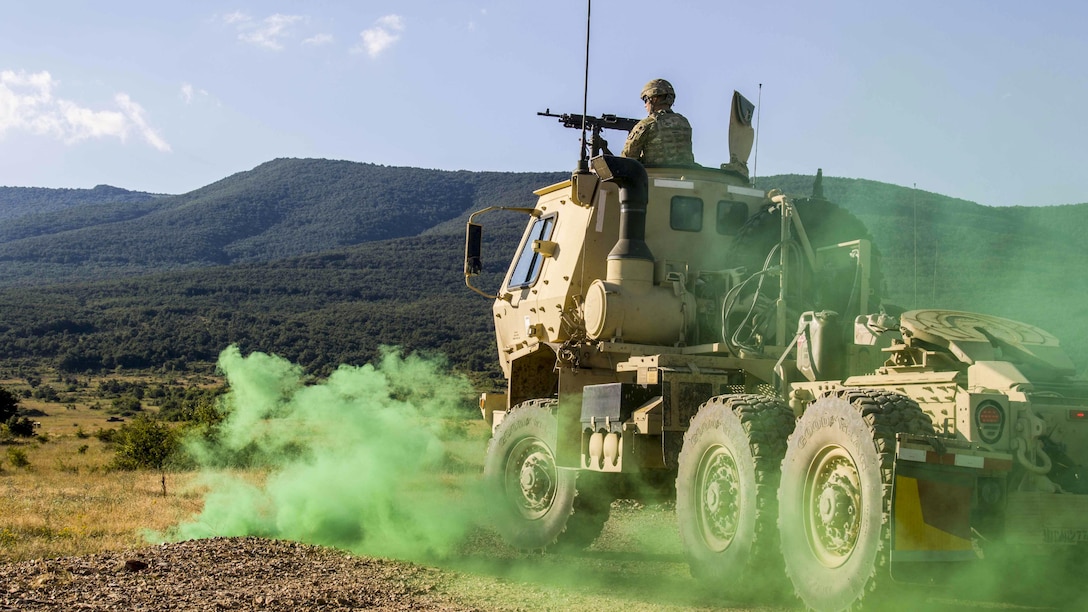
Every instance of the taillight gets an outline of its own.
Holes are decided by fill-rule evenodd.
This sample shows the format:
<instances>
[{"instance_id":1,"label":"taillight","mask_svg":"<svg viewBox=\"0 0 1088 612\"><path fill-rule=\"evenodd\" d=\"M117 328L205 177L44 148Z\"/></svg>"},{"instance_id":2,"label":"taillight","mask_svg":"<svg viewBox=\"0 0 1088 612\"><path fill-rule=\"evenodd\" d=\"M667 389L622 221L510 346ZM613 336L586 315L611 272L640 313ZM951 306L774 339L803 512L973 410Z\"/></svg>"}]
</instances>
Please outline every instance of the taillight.
<instances>
[{"instance_id":1,"label":"taillight","mask_svg":"<svg viewBox=\"0 0 1088 612\"><path fill-rule=\"evenodd\" d=\"M1088 411L1084 410L1069 410L1068 415L1068 420L1088 420Z\"/></svg>"},{"instance_id":2,"label":"taillight","mask_svg":"<svg viewBox=\"0 0 1088 612\"><path fill-rule=\"evenodd\" d=\"M986 401L979 404L976 408L975 418L977 430L982 441L989 444L997 442L1000 438L1003 432L1005 416L1002 407L998 403L990 401Z\"/></svg>"},{"instance_id":3,"label":"taillight","mask_svg":"<svg viewBox=\"0 0 1088 612\"><path fill-rule=\"evenodd\" d=\"M992 405L983 405L979 411L979 420L980 424L990 425L991 424L1000 424L1002 420L1002 416L999 409Z\"/></svg>"}]
</instances>

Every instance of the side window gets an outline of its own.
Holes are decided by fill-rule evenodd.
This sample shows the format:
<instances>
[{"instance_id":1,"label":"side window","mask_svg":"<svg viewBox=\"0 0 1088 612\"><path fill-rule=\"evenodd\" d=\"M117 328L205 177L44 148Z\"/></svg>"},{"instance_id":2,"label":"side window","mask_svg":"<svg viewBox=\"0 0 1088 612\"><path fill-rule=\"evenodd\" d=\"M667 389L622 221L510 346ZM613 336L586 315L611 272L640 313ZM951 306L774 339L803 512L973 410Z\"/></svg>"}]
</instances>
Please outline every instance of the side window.
<instances>
[{"instance_id":1,"label":"side window","mask_svg":"<svg viewBox=\"0 0 1088 612\"><path fill-rule=\"evenodd\" d=\"M521 246L508 286L509 289L528 287L535 283L539 275L543 260L543 256L533 250L533 244L534 240L550 240L556 218L555 214L550 216L535 219L526 240Z\"/></svg>"},{"instance_id":2,"label":"side window","mask_svg":"<svg viewBox=\"0 0 1088 612\"><path fill-rule=\"evenodd\" d=\"M675 230L694 232L702 231L703 203L701 199L688 196L674 196L671 201L670 216L670 227Z\"/></svg>"},{"instance_id":3,"label":"side window","mask_svg":"<svg viewBox=\"0 0 1088 612\"><path fill-rule=\"evenodd\" d=\"M718 202L717 207L717 218L716 229L719 234L731 236L737 234L748 218L748 206L743 202L723 200Z\"/></svg>"}]
</instances>

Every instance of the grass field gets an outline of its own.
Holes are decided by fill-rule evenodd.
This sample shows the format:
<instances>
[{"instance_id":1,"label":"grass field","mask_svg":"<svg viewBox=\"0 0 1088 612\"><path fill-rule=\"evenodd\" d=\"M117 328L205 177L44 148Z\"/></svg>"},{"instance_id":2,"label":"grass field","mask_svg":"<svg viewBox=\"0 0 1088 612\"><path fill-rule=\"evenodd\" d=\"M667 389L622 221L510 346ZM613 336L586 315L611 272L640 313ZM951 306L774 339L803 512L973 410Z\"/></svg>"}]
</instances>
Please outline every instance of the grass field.
<instances>
[{"instance_id":1,"label":"grass field","mask_svg":"<svg viewBox=\"0 0 1088 612\"><path fill-rule=\"evenodd\" d=\"M45 413L29 417L40 424L32 438L7 437L0 440L0 562L85 554L145 544L142 534L146 529L162 530L199 510L201 494L190 486L194 479L193 473L165 473L167 496L163 495L162 474L146 471L120 471L109 469L115 451L94 434L119 426L104 409L89 407L102 401L93 396L94 383L64 396L60 404L29 398L20 400L21 409ZM0 386L17 393L27 386L23 380L0 380ZM154 412L156 406L148 405L147 412Z\"/></svg>"},{"instance_id":2,"label":"grass field","mask_svg":"<svg viewBox=\"0 0 1088 612\"><path fill-rule=\"evenodd\" d=\"M48 382L36 381L35 388L46 385L63 389L50 401L27 396L20 400L20 408L39 424L32 438L0 436L0 563L116 550L146 545L148 532L163 532L201 513L207 490L196 471L121 471L110 466L117 453L113 445L100 439L99 433L125 425L111 408L110 395L102 391L120 379L116 376L67 382L47 376ZM427 475L432 486L437 481L444 487L456 488L479 472L488 431L481 419L464 418L447 423L445 430L454 434L445 446L451 473ZM121 383L140 383L148 387L214 386L222 382L201 376L187 381L146 376L122 378ZM22 396L33 394L25 378L0 378L0 387ZM142 400L143 412L154 414L160 409L152 398ZM260 481L266 474L253 470L239 475L247 481Z\"/></svg>"}]
</instances>

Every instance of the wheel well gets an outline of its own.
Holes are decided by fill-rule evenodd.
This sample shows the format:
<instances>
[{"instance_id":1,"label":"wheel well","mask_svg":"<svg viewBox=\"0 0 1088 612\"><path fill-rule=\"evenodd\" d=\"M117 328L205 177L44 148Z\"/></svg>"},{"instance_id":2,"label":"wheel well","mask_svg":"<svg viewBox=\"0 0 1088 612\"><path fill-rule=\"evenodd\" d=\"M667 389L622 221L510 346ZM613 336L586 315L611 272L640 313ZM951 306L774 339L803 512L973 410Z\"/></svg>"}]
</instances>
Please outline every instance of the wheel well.
<instances>
[{"instance_id":1,"label":"wheel well","mask_svg":"<svg viewBox=\"0 0 1088 612\"><path fill-rule=\"evenodd\" d=\"M550 346L540 344L538 350L515 359L511 364L511 370L508 399L510 408L528 400L539 398L556 397L558 390L558 373L555 368L556 354Z\"/></svg>"}]
</instances>

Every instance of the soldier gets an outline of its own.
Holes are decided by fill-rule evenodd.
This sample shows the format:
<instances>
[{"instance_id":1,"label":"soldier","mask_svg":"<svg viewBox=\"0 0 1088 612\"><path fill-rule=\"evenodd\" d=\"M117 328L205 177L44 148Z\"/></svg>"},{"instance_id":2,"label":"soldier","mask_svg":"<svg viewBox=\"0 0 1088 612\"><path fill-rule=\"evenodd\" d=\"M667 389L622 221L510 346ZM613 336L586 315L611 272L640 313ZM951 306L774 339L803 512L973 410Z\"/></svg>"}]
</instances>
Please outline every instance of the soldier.
<instances>
[{"instance_id":1,"label":"soldier","mask_svg":"<svg viewBox=\"0 0 1088 612\"><path fill-rule=\"evenodd\" d=\"M638 123L631 131L621 154L622 156L637 159L646 166L665 165L694 165L692 149L692 129L686 118L671 110L676 95L671 84L663 79L654 79L647 83L642 92L641 96L649 115Z\"/></svg>"}]
</instances>

